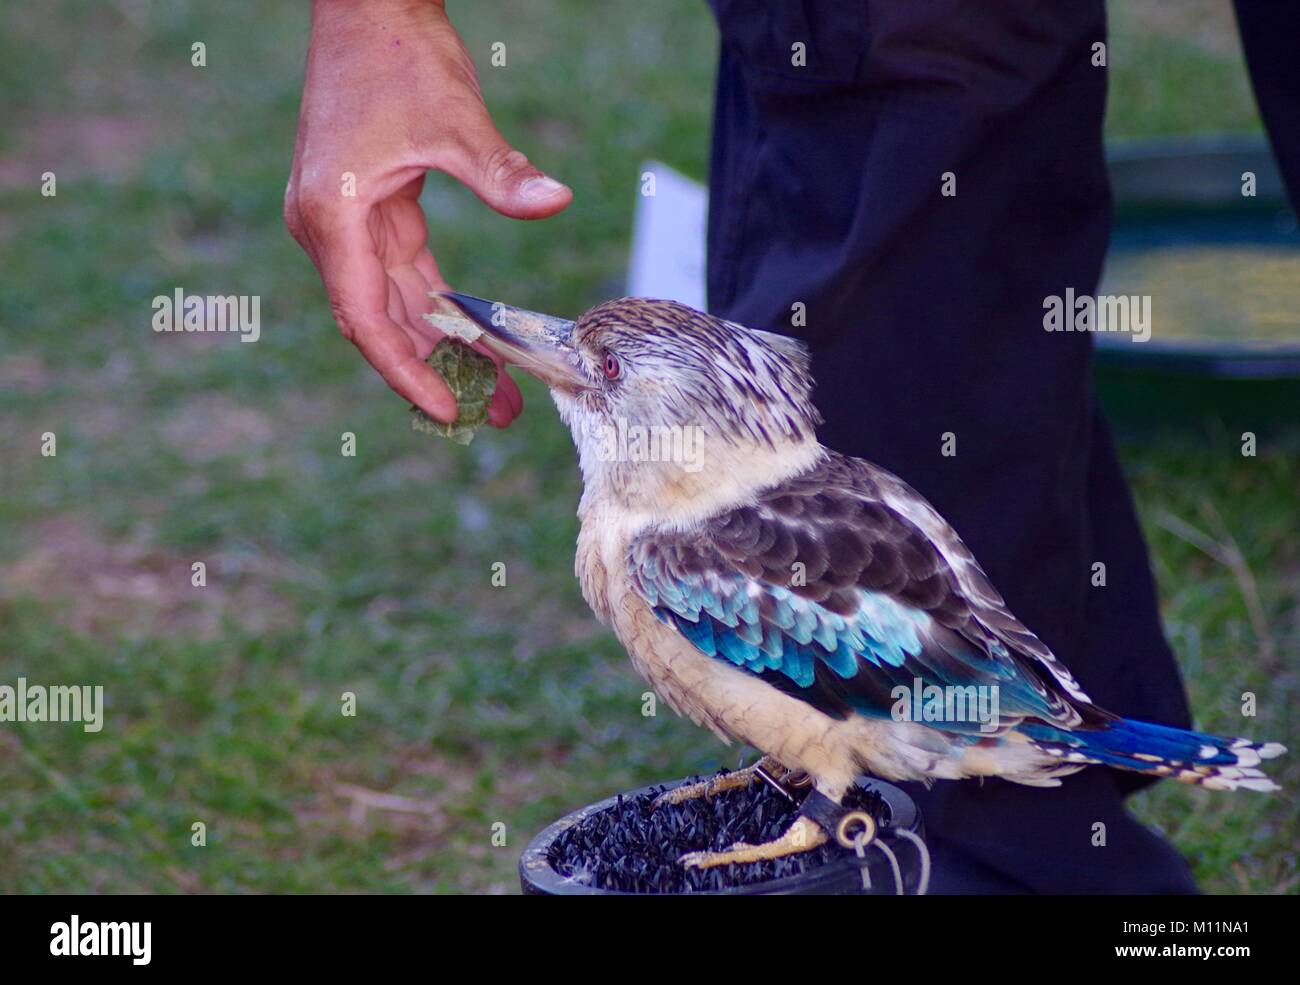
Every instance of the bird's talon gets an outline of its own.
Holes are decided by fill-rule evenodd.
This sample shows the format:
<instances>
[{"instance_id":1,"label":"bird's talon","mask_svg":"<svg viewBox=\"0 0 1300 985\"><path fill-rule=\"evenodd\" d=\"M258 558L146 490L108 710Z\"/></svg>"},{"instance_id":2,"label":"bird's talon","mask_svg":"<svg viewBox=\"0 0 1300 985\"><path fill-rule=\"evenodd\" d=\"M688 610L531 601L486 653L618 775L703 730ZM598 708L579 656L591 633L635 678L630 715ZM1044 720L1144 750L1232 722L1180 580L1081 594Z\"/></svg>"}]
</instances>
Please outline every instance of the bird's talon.
<instances>
[{"instance_id":1,"label":"bird's talon","mask_svg":"<svg viewBox=\"0 0 1300 985\"><path fill-rule=\"evenodd\" d=\"M828 836L822 827L807 817L801 816L796 819L782 836L773 841L758 845L740 842L721 852L701 851L687 853L679 858L679 864L687 868L708 868L730 864L746 864L763 861L770 861L813 850L827 842Z\"/></svg>"},{"instance_id":2,"label":"bird's talon","mask_svg":"<svg viewBox=\"0 0 1300 985\"><path fill-rule=\"evenodd\" d=\"M728 790L747 787L760 778L763 771L774 767L781 768L766 756L757 763L745 768L717 775L709 779L679 786L660 795L654 800L653 809L682 803L688 800L712 797Z\"/></svg>"},{"instance_id":3,"label":"bird's talon","mask_svg":"<svg viewBox=\"0 0 1300 985\"><path fill-rule=\"evenodd\" d=\"M681 866L685 868L705 868L704 860L709 853L701 851L686 853L680 857L678 861Z\"/></svg>"},{"instance_id":4,"label":"bird's talon","mask_svg":"<svg viewBox=\"0 0 1300 985\"><path fill-rule=\"evenodd\" d=\"M729 864L734 864L737 860L731 856L735 853L741 853L747 851L752 851L754 847L742 842L733 845L724 852L696 851L682 855L677 862L684 867L704 869Z\"/></svg>"}]
</instances>

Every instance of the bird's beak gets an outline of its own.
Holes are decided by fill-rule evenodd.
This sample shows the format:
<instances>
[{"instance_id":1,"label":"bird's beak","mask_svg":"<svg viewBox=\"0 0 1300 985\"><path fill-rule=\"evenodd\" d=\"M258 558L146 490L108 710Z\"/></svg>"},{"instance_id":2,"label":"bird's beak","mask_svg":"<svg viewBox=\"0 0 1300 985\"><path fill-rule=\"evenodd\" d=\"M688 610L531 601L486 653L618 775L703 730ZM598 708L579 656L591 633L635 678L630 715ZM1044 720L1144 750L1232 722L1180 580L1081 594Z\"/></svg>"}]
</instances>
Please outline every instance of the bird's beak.
<instances>
[{"instance_id":1,"label":"bird's beak","mask_svg":"<svg viewBox=\"0 0 1300 985\"><path fill-rule=\"evenodd\" d=\"M590 388L590 381L582 368L572 340L574 321L517 308L508 305L454 292L442 292L441 296L451 302L482 330L481 340L487 348L508 362L525 370L553 388L569 392Z\"/></svg>"}]
</instances>

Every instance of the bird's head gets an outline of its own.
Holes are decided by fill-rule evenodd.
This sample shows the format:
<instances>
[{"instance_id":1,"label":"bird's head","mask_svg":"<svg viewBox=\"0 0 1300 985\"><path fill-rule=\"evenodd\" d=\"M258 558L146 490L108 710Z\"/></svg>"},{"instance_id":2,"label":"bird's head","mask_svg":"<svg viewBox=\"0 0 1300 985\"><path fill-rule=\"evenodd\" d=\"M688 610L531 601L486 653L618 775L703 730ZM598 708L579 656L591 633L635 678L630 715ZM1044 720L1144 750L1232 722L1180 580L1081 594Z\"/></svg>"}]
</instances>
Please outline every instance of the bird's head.
<instances>
[{"instance_id":1,"label":"bird's head","mask_svg":"<svg viewBox=\"0 0 1300 985\"><path fill-rule=\"evenodd\" d=\"M669 500L695 513L719 496L741 497L778 479L793 467L804 468L819 449L813 433L821 418L811 401L812 382L807 351L797 340L728 322L675 302L627 297L603 303L571 321L451 293L450 298L483 329L486 346L545 382L577 445L586 488L617 496L626 507L663 509Z\"/></svg>"}]
</instances>

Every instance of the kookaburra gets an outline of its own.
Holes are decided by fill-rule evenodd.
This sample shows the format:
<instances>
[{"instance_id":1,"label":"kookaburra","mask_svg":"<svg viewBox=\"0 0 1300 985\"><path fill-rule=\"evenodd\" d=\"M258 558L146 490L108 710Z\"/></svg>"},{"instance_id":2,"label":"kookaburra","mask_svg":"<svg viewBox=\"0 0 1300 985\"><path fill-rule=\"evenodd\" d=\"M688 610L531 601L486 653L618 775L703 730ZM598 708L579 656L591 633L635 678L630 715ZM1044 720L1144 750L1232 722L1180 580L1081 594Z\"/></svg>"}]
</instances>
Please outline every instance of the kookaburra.
<instances>
[{"instance_id":1,"label":"kookaburra","mask_svg":"<svg viewBox=\"0 0 1300 985\"><path fill-rule=\"evenodd\" d=\"M576 569L586 601L624 645L634 667L673 708L728 741L739 740L763 752L768 763L807 773L820 793L838 803L863 770L883 779L925 781L993 777L1047 787L1092 763L1223 789L1276 790L1257 766L1285 748L1129 720L1096 706L1053 652L1014 616L953 528L906 482L869 462L841 455L817 442L809 358L800 342L719 319L675 302L632 298L609 301L571 322L453 293L447 296L483 329L486 347L545 382L576 443L583 484ZM803 816L777 842L689 856L685 863L704 866L777 857L820 845L828 835ZM677 798L703 795L750 779L755 768L682 790ZM966 696L965 715L946 696ZM976 705L996 715L971 715Z\"/></svg>"}]
</instances>

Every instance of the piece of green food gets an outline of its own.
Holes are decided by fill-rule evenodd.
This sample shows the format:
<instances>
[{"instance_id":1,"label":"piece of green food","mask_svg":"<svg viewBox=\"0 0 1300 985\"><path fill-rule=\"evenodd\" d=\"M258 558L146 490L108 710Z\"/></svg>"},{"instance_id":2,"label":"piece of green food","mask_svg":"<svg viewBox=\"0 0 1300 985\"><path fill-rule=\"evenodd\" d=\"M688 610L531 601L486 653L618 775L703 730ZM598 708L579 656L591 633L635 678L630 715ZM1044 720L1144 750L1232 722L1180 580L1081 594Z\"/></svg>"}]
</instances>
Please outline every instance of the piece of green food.
<instances>
[{"instance_id":1,"label":"piece of green food","mask_svg":"<svg viewBox=\"0 0 1300 985\"><path fill-rule=\"evenodd\" d=\"M417 407L412 407L412 429L437 434L463 445L470 445L477 429L487 423L487 412L496 386L497 368L491 359L458 340L448 337L440 341L427 361L447 384L457 402L458 414L456 420L448 424L433 419Z\"/></svg>"}]
</instances>

